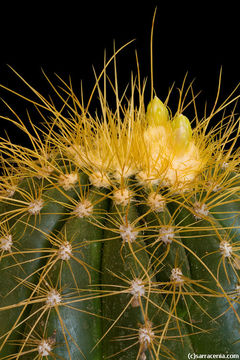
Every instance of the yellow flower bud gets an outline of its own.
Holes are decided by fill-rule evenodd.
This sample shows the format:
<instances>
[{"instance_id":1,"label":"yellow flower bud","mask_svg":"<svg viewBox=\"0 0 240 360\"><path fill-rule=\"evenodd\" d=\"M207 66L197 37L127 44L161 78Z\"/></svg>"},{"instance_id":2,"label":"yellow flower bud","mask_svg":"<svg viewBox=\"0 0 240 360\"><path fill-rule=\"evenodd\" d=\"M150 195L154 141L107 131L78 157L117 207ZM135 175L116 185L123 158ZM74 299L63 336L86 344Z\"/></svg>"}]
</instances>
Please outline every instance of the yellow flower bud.
<instances>
[{"instance_id":1,"label":"yellow flower bud","mask_svg":"<svg viewBox=\"0 0 240 360\"><path fill-rule=\"evenodd\" d=\"M159 98L155 96L153 100L147 105L146 119L149 126L159 126L159 125L163 126L167 125L169 119L169 115L168 110L167 108Z\"/></svg>"},{"instance_id":2,"label":"yellow flower bud","mask_svg":"<svg viewBox=\"0 0 240 360\"><path fill-rule=\"evenodd\" d=\"M172 122L173 138L173 143L174 149L177 153L181 153L187 149L190 142L191 142L192 138L192 130L191 125L189 119L185 116L181 114L175 116Z\"/></svg>"}]
</instances>

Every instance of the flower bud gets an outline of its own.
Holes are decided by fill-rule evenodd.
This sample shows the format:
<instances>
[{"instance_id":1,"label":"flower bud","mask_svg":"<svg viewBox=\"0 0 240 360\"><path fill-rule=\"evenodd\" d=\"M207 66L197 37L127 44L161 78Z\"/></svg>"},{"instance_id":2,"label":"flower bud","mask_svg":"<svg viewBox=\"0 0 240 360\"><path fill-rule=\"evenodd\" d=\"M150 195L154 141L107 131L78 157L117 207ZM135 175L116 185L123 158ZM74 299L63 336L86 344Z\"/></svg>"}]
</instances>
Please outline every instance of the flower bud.
<instances>
[{"instance_id":1,"label":"flower bud","mask_svg":"<svg viewBox=\"0 0 240 360\"><path fill-rule=\"evenodd\" d=\"M174 150L176 150L176 152L182 152L187 149L188 146L192 138L192 130L190 122L188 118L182 114L180 114L175 116L172 122L173 138L173 142Z\"/></svg>"},{"instance_id":2,"label":"flower bud","mask_svg":"<svg viewBox=\"0 0 240 360\"><path fill-rule=\"evenodd\" d=\"M147 109L146 116L147 122L149 126L159 126L159 125L163 126L167 125L169 119L169 115L168 110L167 108L159 98L155 96L153 100L148 104Z\"/></svg>"}]
</instances>

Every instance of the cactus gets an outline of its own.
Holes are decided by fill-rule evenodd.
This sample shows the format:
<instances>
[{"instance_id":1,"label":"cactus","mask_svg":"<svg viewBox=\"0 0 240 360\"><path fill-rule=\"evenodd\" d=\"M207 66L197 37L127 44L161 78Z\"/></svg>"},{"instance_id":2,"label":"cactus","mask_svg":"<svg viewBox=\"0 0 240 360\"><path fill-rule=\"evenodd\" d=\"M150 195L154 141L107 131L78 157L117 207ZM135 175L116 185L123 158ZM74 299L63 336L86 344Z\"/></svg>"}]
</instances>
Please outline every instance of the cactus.
<instances>
[{"instance_id":1,"label":"cactus","mask_svg":"<svg viewBox=\"0 0 240 360\"><path fill-rule=\"evenodd\" d=\"M61 87L55 91L62 103L62 107L56 106L29 85L40 100L27 99L35 105L43 120L43 127L34 124L29 115L29 126L13 112L15 118L4 118L15 124L30 139L31 147L11 143L10 138L1 139L1 158L2 168L0 201L0 359L85 359L89 360L112 359L144 360L151 359L185 359L191 354L240 354L240 266L239 217L240 211L239 152L237 145L239 122L234 110L227 116L227 110L236 100L232 94L217 108L216 103L209 115L200 120L196 111L192 124L184 113L189 104L196 106L191 84L187 90L181 89L176 114L168 106L169 95L164 103L156 96L151 98L146 109L144 89L139 81L131 81L131 92L129 97L119 95L118 86L109 81L116 98L116 109L112 110L107 102L106 88L106 66L96 83L87 105L74 94L71 86L61 81ZM101 116L90 114L89 105L96 89L102 111ZM222 118L211 127L212 119L217 118L222 111ZM100 89L100 77L104 76L104 90ZM189 94L191 98L186 107Z\"/></svg>"}]
</instances>

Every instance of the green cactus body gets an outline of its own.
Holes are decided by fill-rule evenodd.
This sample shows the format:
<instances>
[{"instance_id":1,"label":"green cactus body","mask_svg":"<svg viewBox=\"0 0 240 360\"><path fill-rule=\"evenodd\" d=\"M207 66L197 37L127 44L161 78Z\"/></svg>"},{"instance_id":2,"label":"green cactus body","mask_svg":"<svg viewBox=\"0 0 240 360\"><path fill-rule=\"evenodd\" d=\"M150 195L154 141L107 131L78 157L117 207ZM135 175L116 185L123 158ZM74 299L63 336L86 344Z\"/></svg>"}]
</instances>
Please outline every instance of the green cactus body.
<instances>
[{"instance_id":1,"label":"green cactus body","mask_svg":"<svg viewBox=\"0 0 240 360\"><path fill-rule=\"evenodd\" d=\"M174 283L170 289L169 284L171 276L171 271L179 266L186 279L191 279L189 263L178 229L174 221L174 214L171 214L167 206L167 199L161 194L155 191L153 191L148 193L144 196L146 204L140 206L146 228L146 233L151 251L155 259L156 267L159 270L156 275L156 279L164 284L165 288L172 292L166 299L169 305L174 307L174 304L176 300L173 295L174 291ZM182 317L186 314L191 303L192 302L190 296L184 296L184 290L182 296L179 296L177 301L178 303L177 311L176 315ZM151 209L153 199L158 200L159 206L160 207ZM160 271L161 268L165 271Z\"/></svg>"},{"instance_id":2,"label":"green cactus body","mask_svg":"<svg viewBox=\"0 0 240 360\"><path fill-rule=\"evenodd\" d=\"M106 293L109 286L115 286L116 295L104 297L102 301L102 309L104 317L113 319L110 325L106 322L104 332L106 335L103 341L104 353L106 358L113 354L116 359L134 359L143 357L163 359L167 357L171 358L176 354L182 358L193 351L190 340L186 337L179 341L179 336L176 319L171 321L170 310L161 293L152 268L150 258L145 249L146 245L143 240L143 235L139 226L133 222L138 218L137 208L133 205L122 211L118 210L116 216L118 224L124 225L119 239L107 240L114 238L114 231L118 229L107 230L105 235L106 241L103 250L103 287L106 286ZM127 242L123 231L126 226L139 241ZM180 324L182 334L186 335L185 324ZM116 340L112 342L111 348L108 343L115 337ZM120 224L127 218L127 225ZM158 340L163 344L158 349ZM122 259L119 259L119 254L122 254ZM145 340L143 334L147 334ZM175 337L175 341L169 340ZM172 326L165 326L170 323ZM147 347L151 344L151 349ZM113 331L109 332L112 327Z\"/></svg>"},{"instance_id":3,"label":"green cactus body","mask_svg":"<svg viewBox=\"0 0 240 360\"><path fill-rule=\"evenodd\" d=\"M89 219L92 211L97 212L94 216L95 222L99 216L103 216L107 206L107 199L98 203L99 195L89 191L88 198L84 200L89 202L88 212L89 216L79 217L74 217L65 222L61 230L57 235L60 245L58 252L58 258L51 271L46 278L47 283L46 290L46 295L42 297L42 302L32 307L30 315L34 315L25 323L25 336L29 336L29 332L33 330L40 332L45 328L43 324L47 324L46 335L49 339L54 333L58 344L54 353L65 358L84 357L85 355L89 359L97 359L102 357L101 350L101 346L91 353L91 351L101 333L101 301L99 297L93 295L95 291L96 295L100 282L101 242L103 235L103 230L95 226L89 226ZM48 303L45 314L41 318L41 307ZM90 206L95 202L94 211ZM31 359L32 353L25 358ZM89 300L81 301L85 298Z\"/></svg>"},{"instance_id":4,"label":"green cactus body","mask_svg":"<svg viewBox=\"0 0 240 360\"><path fill-rule=\"evenodd\" d=\"M126 108L123 103L125 96L118 98L118 88L114 89L117 107L115 112L107 106L106 91L101 92L98 78L96 85L103 112L101 118L92 117L72 92L71 85L65 90L69 99L63 102L62 110L58 111L52 103L40 96L50 115L45 124L47 131L42 133L33 125L34 135L21 123L21 127L29 137L34 149L25 148L2 139L2 176L0 186L0 360L37 360L41 359L90 360L117 359L135 360L186 359L190 353L240 354L240 262L239 217L240 211L239 150L225 150L224 146L229 143L237 127L233 112L226 127L222 123L208 135L206 130L211 118L230 104L230 99L192 129L189 120L182 112L188 92L184 95L181 89L179 104L175 115L156 97L144 108L144 92L139 85L139 108L134 102L136 88L134 84ZM63 114L67 107L67 117ZM106 78L105 68L102 74Z\"/></svg>"},{"instance_id":5,"label":"green cactus body","mask_svg":"<svg viewBox=\"0 0 240 360\"><path fill-rule=\"evenodd\" d=\"M206 332L201 333L196 337L192 337L193 346L196 353L202 353L208 351L216 354L221 349L222 353L227 353L231 348L231 352L238 354L239 350L239 298L236 291L238 284L238 276L237 271L232 264L228 262L228 248L223 247L221 251L219 233L226 235L220 225L211 215L207 215L214 223L218 230L216 234L209 234L206 230L209 224L207 219L199 219L197 221L191 213L187 220L189 221L191 216L192 222L197 229L193 231L182 233L184 245L192 252L188 255L190 266L190 270L192 278L202 282L203 285L212 290L212 297L204 296L204 288L201 296L196 297L197 306L195 303L192 319L192 321L201 328L206 330ZM183 208L178 218L183 220L183 225L186 218L186 212ZM214 296L214 292L219 293L224 292L224 296ZM223 212L227 212L226 205ZM198 294L201 295L201 290Z\"/></svg>"},{"instance_id":6,"label":"green cactus body","mask_svg":"<svg viewBox=\"0 0 240 360\"><path fill-rule=\"evenodd\" d=\"M69 196L76 197L76 194L72 191L65 194L53 188L42 192L42 196L36 204L36 208L29 206L24 198L24 194L33 192L38 183L34 179L23 181L18 192L12 198L7 200L6 211L3 218L3 225L7 224L8 233L12 238L14 248L11 249L10 256L4 257L1 260L1 307L7 307L15 304L19 306L0 312L0 317L2 325L1 330L1 336L11 330L12 327L16 327L16 331L11 332L9 344L3 347L2 354L7 355L15 353L17 347L11 344L12 340L19 339L19 335L24 327L23 319L27 316L29 309L27 305L27 301L34 293L27 283L38 284L38 273L42 268L46 262L46 251L49 247L49 240L48 236L55 231L62 223ZM25 211L18 213L19 202L24 202ZM10 213L10 221L7 220ZM3 237L8 235L6 233Z\"/></svg>"}]
</instances>

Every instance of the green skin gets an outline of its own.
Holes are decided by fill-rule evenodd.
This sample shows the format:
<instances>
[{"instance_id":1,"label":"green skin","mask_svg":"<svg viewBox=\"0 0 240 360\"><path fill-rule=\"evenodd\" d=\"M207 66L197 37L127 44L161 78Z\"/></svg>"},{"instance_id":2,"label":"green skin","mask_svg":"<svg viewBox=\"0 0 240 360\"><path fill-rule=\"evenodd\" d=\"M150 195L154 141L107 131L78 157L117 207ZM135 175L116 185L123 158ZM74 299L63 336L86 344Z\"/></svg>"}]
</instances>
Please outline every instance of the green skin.
<instances>
[{"instance_id":1,"label":"green skin","mask_svg":"<svg viewBox=\"0 0 240 360\"><path fill-rule=\"evenodd\" d=\"M165 332L157 359L186 359L188 353L240 353L239 326L236 316L228 301L223 297L208 297L204 299L199 295L193 296L196 302L189 296L185 296L194 326L187 325L190 321L185 302L179 297L175 310L172 309L174 295L170 294L165 298L152 290L147 303L146 296L141 298L141 306L132 307L131 296L128 292L113 295L110 291L117 291L127 284L111 273L131 279L133 271L136 277L142 277L147 268L153 282L158 281L160 290L163 282L169 282L170 271L176 264L176 255L179 259L178 265L186 277L195 280L202 280L202 284L221 294L232 292L237 284L237 277L226 261L226 266L231 283L229 283L222 266L219 273L220 288L216 284L217 268L221 256L219 252L219 239L213 231L206 237L204 227L210 223L204 220L197 222L188 208L183 206L175 217L175 224L187 225L191 224L191 231L179 230L175 240L170 245L158 247L154 257L161 257L169 251L163 262L164 267L153 276L154 268L150 264L149 254L144 250L138 250L148 245L147 250L152 253L156 248L149 245L162 224L167 223L176 206L173 202L164 213L146 213L147 208L133 205L127 207L128 219L131 223L141 215L150 228L143 234L139 232L137 240L131 244L127 242L123 245L119 230L109 219L115 220L120 224L122 215L126 213L126 208L116 206L103 199L95 204L93 217L80 218L63 216L70 199L56 189L45 190L50 200L41 211L41 222L35 222L39 231L23 223L26 217L17 222L12 221L14 236L21 235L17 247L23 250L35 249L34 253L16 254L14 261L11 255L1 259L0 291L3 296L18 284L16 277L23 279L35 272L28 280L35 284L40 280L37 272L48 260L38 258L47 254L40 249L52 250L52 246L46 238L47 234L54 232L59 236L63 235L73 246L73 257L68 260L58 260L46 277L48 284L60 291L63 299L60 304L48 309L42 317L34 312L45 305L45 298L37 303L28 306L18 322L17 318L23 309L22 305L10 310L0 311L0 337L10 330L14 324L22 321L29 315L28 319L12 333L11 339L23 339L30 334L42 334L46 340L55 334L56 345L47 359L74 359L101 360L113 355L115 359L137 360L140 356L138 337L139 325L144 323L145 309L148 305L148 318L153 324L153 331L159 336ZM225 214L230 211L238 212L237 202L211 209L213 220L224 234L224 227L233 225L233 219L229 220ZM33 291L22 284L7 296L0 299L0 307L18 303L30 297ZM0 360L9 355L17 357L20 348L7 342L1 351ZM20 359L32 359L37 356L36 345L22 349L28 354L21 354ZM94 188L89 190L89 197L93 201L104 198L104 193L100 194ZM144 351L148 360L155 360L156 356L150 346ZM198 327L208 332L179 338L179 327L183 336L197 331ZM29 259L36 259L31 262L4 270L4 268ZM231 306L239 313L239 302L232 299ZM116 341L116 337L134 335L133 339ZM168 320L170 311L174 313L169 328L165 327ZM79 190L68 193L70 197L76 197ZM76 259L85 263L89 273ZM103 336L101 343L92 351L94 346ZM34 218L30 218L28 225L34 224ZM198 286L193 285L197 292L202 291ZM116 318L116 325L108 331ZM129 302L128 309L120 315ZM222 314L216 321L210 320ZM110 216L106 224L107 211ZM236 219L233 226L239 226ZM46 284L42 282L41 287L46 288ZM157 342L154 350L158 352ZM204 266L195 254L204 262ZM203 312L201 306L210 316ZM207 272L207 266L212 273ZM214 251L210 256L205 255Z\"/></svg>"},{"instance_id":2,"label":"green skin","mask_svg":"<svg viewBox=\"0 0 240 360\"><path fill-rule=\"evenodd\" d=\"M179 267L186 278L191 278L189 264L185 249L183 248L179 232L174 227L175 225L168 208L166 207L160 212L148 211L150 210L149 206L142 204L139 208L140 214L145 216L143 218L147 228L144 233L148 240L146 241L149 245L149 249L154 256L154 259L163 259L157 268L156 281L166 283L165 288L173 292L175 287L174 284L171 288L166 284L170 282L171 270L176 267ZM190 296L178 297L173 294L169 294L166 299L169 306L174 308L176 300L178 301L178 305L176 309L176 316L184 317L192 303ZM160 241L155 241L159 236L159 231L163 226L167 226L169 225L172 227L174 232L174 236L171 243L166 244ZM149 192L143 194L144 198L148 197Z\"/></svg>"},{"instance_id":3,"label":"green skin","mask_svg":"<svg viewBox=\"0 0 240 360\"><path fill-rule=\"evenodd\" d=\"M45 316L38 321L39 313L27 322L25 333L28 334L30 329L34 327L39 333L43 333L42 321L47 323L47 330L44 336L45 339L50 337L56 331L56 346L53 357L49 356L49 359L55 359L56 355L61 358L68 359L86 359L93 360L102 358L102 349L100 344L94 351L91 351L101 333L101 302L100 298L92 299L91 292L88 286L97 289L96 285L100 285L100 265L101 257L96 255L101 253L101 241L103 238L103 230L99 227L89 224L90 218L86 217L82 218L73 217L66 222L61 230L61 234L64 234L64 239L70 242L73 248L72 257L67 261L59 259L54 266L50 274L48 280L56 290L63 289L62 294L63 302L57 306L51 308L47 311ZM94 210L96 213L93 218L96 220L107 210L108 202L104 200L95 205ZM102 196L90 191L89 199L93 202L98 201ZM32 314L45 303L43 302L32 307ZM88 271L76 260L84 262ZM32 354L23 357L23 359L31 359ZM83 297L90 297L90 299L81 301Z\"/></svg>"},{"instance_id":4,"label":"green skin","mask_svg":"<svg viewBox=\"0 0 240 360\"><path fill-rule=\"evenodd\" d=\"M19 252L34 250L34 252L19 254L15 253L16 249L13 249L14 253L14 257L10 255L2 259L0 265L1 276L0 279L0 291L1 295L0 302L0 307L3 308L10 305L19 303L29 298L32 292L32 290L23 285L16 287L20 282L15 278L24 279L33 283L37 283L37 275L36 271L44 265L44 260L40 258L47 253L42 253L40 249L49 248L49 242L46 236L61 226L66 210L65 204L69 203L69 197L76 197L76 192L72 191L67 191L67 198L64 194L64 191L59 191L56 189L50 189L43 193L42 198L46 200L46 204L41 211L41 222L38 218L36 223L33 215L30 217L27 215L15 217L12 221L12 228L11 232L13 236L13 240ZM1 342L5 339L4 335L15 325L23 321L23 314L17 322L18 317L22 312L24 306L18 306L10 310L0 311L0 320L1 326L0 330ZM1 357L17 353L18 346L8 343L1 350ZM24 324L21 324L10 336L9 340L17 340L21 338L20 332L23 332ZM29 187L34 185L27 181L21 187L26 191L30 191ZM17 207L8 203L7 208L8 211ZM21 199L21 194L15 194L14 199ZM29 306L24 308L26 316L29 312ZM15 263L27 262L20 266ZM15 288L15 290L9 293L10 290ZM35 260L30 262L27 261L33 259ZM36 229L32 228L36 225Z\"/></svg>"},{"instance_id":5,"label":"green skin","mask_svg":"<svg viewBox=\"0 0 240 360\"><path fill-rule=\"evenodd\" d=\"M158 356L159 359L174 359L176 354L182 359L186 357L188 353L194 352L188 338L183 338L182 344L180 341L170 341L171 336L179 336L176 323L171 322L171 329L166 332L165 325L168 319L169 308L161 295L153 292L147 301L148 294L139 301L143 305L135 307L131 306L131 294L125 293L118 294L102 298L102 310L103 314L106 318L119 319L114 327L108 333L103 341L103 346L105 358L114 354L114 359L120 359L133 360L138 359L141 353L140 347L138 341L138 333L139 325L144 324L146 302L148 302L148 318L155 326L156 335L160 338L163 333L164 337L161 347L160 354L157 355L158 348L155 343L155 352L149 348L145 353L148 359L154 359ZM133 272L136 278L142 278L144 272L149 266L149 257L145 250L138 250L145 246L140 233L135 242L131 243L126 242L122 249L122 243L121 238L106 241L104 245L103 256L103 275L102 280L103 286L108 284L117 286L111 290L119 290L119 285L124 287L129 286L126 282L120 281L117 277L112 275L111 272L120 276L126 276L129 280L133 279ZM128 216L128 221L134 221L138 216L137 209L134 205L127 209ZM105 321L103 332L107 332L113 322ZM110 229L105 234L106 239L116 236ZM182 334L186 334L184 323L180 323ZM125 340L117 341L117 337L124 336ZM119 254L122 251L124 262L120 259ZM118 211L124 215L124 210L120 208ZM152 274L151 281L155 281L155 277ZM130 255L135 251L135 258ZM118 214L116 217L121 224ZM105 286L106 292L110 287ZM130 338L135 335L134 341ZM131 340L126 340L127 336Z\"/></svg>"},{"instance_id":6,"label":"green skin","mask_svg":"<svg viewBox=\"0 0 240 360\"><path fill-rule=\"evenodd\" d=\"M218 221L226 230L233 243L238 243L239 246L240 224L240 217L239 213L240 201L240 196L237 194L231 194L233 195L228 195L226 199L227 204L225 205L218 206L216 202L216 205L212 208L211 209L211 213L214 218L218 220ZM227 207L227 212L226 209L226 205Z\"/></svg>"},{"instance_id":7,"label":"green skin","mask_svg":"<svg viewBox=\"0 0 240 360\"><path fill-rule=\"evenodd\" d=\"M219 274L217 277L217 267L222 257L219 248L220 241L218 236L211 231L211 233L203 229L209 227L209 222L214 223L216 227L221 234L225 231L222 225L226 225L227 220L218 221L215 211L221 212L221 218L228 217L226 213L231 211L231 204L229 210L228 205L215 207L208 216L208 220L196 220L191 212L183 206L176 219L177 222L181 222L181 226L192 224L193 231L187 230L180 232L183 243L187 249L191 275L192 279L201 280L203 284L214 291L224 295L233 293L238 282L236 275L226 258L225 261L226 271L231 282L229 282L226 276L223 266L220 267ZM240 310L239 297L237 301L236 296L232 296L232 300L230 304L224 296L206 298L197 297L196 299L199 305L203 307L206 312L205 314L198 306L194 306L194 312L192 309L192 322L207 332L190 337L196 354L207 353L217 354L240 353L240 344L239 323L236 314L240 315ZM170 206L172 211L177 207L172 204ZM198 258L204 262L202 264Z\"/></svg>"}]
</instances>

